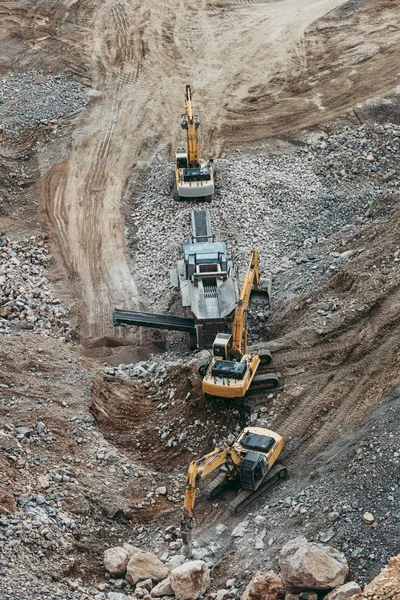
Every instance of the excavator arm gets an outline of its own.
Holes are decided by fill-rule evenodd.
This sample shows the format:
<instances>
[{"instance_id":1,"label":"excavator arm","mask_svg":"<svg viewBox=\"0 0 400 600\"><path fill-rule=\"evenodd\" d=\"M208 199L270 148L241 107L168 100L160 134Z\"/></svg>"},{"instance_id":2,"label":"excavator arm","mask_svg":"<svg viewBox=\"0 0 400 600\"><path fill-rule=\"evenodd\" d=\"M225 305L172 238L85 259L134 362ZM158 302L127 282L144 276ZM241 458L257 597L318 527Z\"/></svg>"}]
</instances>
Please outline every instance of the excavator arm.
<instances>
[{"instance_id":1,"label":"excavator arm","mask_svg":"<svg viewBox=\"0 0 400 600\"><path fill-rule=\"evenodd\" d=\"M247 311L252 289L260 287L259 259L257 250L253 249L251 253L251 259L245 275L238 302L236 306L233 327L233 337L231 355L240 357L247 352L247 341L246 318ZM242 348L242 340L243 342L243 351Z\"/></svg>"},{"instance_id":2,"label":"excavator arm","mask_svg":"<svg viewBox=\"0 0 400 600\"><path fill-rule=\"evenodd\" d=\"M242 458L233 448L229 447L222 449L218 448L198 460L191 463L189 467L187 476L184 500L184 506L181 524L181 529L184 551L187 556L191 556L191 533L194 507L198 482L223 464L240 465Z\"/></svg>"},{"instance_id":3,"label":"excavator arm","mask_svg":"<svg viewBox=\"0 0 400 600\"><path fill-rule=\"evenodd\" d=\"M185 122L187 125L187 146L188 166L191 167L199 167L199 151L197 137L197 128L199 125L198 117L195 113L192 98L190 85L187 85L185 97L186 117Z\"/></svg>"}]
</instances>

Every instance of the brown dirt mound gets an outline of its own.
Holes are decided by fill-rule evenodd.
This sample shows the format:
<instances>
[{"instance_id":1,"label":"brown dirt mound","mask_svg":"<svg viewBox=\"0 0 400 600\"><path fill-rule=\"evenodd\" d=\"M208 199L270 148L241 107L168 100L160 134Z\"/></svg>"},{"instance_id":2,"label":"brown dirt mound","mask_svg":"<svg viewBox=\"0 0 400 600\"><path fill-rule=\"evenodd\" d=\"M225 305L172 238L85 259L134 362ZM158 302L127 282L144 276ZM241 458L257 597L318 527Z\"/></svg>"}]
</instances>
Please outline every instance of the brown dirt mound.
<instances>
[{"instance_id":1,"label":"brown dirt mound","mask_svg":"<svg viewBox=\"0 0 400 600\"><path fill-rule=\"evenodd\" d=\"M144 463L154 468L163 470L177 466L186 466L194 456L198 457L214 448L216 439L221 439L222 432L231 433L238 424L243 425L247 417L244 405L236 409L234 405L224 406L203 399L201 387L201 380L189 366L171 368L165 381L161 387L146 383L139 383L108 377L95 381L92 390L92 402L91 411L104 435L115 445L137 454ZM167 446L168 438L178 439L180 433L188 431L187 440L171 447ZM167 438L160 437L163 425L169 429ZM174 389L173 400L169 396Z\"/></svg>"}]
</instances>

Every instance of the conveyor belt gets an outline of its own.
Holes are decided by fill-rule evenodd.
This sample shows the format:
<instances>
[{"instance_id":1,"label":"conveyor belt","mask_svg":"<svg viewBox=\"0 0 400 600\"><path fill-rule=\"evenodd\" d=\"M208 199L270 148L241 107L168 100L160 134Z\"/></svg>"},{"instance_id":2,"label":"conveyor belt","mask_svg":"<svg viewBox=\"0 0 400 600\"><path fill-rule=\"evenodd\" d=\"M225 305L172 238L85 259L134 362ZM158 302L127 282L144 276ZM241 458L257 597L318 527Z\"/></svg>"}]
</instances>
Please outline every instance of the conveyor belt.
<instances>
[{"instance_id":1,"label":"conveyor belt","mask_svg":"<svg viewBox=\"0 0 400 600\"><path fill-rule=\"evenodd\" d=\"M193 242L197 243L209 241L212 241L213 237L211 227L211 223L210 214L208 210L204 209L198 210L193 210L191 214L192 228L192 234Z\"/></svg>"},{"instance_id":2,"label":"conveyor belt","mask_svg":"<svg viewBox=\"0 0 400 600\"><path fill-rule=\"evenodd\" d=\"M195 322L193 318L180 317L168 315L156 314L120 309L115 309L113 313L113 321L115 326L126 324L160 329L181 331L195 334Z\"/></svg>"}]
</instances>

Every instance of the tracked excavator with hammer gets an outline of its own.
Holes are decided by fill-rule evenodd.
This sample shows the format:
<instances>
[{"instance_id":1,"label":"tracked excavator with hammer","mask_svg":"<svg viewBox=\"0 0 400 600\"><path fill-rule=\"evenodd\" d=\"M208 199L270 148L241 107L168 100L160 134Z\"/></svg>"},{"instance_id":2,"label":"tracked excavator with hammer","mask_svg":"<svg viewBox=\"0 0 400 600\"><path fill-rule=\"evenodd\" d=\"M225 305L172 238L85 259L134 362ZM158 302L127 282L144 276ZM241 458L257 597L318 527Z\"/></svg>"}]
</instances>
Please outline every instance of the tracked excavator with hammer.
<instances>
[{"instance_id":1,"label":"tracked excavator with hammer","mask_svg":"<svg viewBox=\"0 0 400 600\"><path fill-rule=\"evenodd\" d=\"M193 528L195 498L199 482L216 469L221 469L220 473L210 484L205 491L209 499L213 500L228 488L236 488L240 491L228 507L233 514L238 514L246 508L258 497L281 480L287 477L287 467L277 462L283 448L284 440L280 435L268 429L253 427L247 427L240 434L233 444L224 448L218 448L190 464L187 475L183 513L181 523L181 530L184 552L189 558L192 552L191 541L191 532Z\"/></svg>"},{"instance_id":2,"label":"tracked excavator with hammer","mask_svg":"<svg viewBox=\"0 0 400 600\"><path fill-rule=\"evenodd\" d=\"M190 85L186 85L185 100L185 112L181 117L181 126L187 133L187 139L186 148L177 148L175 155L175 179L174 194L181 198L188 198L202 200L212 202L214 191L214 172L213 159L205 160L199 158L199 148L197 136L197 130L200 124L199 115L194 112L194 108L191 89Z\"/></svg>"},{"instance_id":3,"label":"tracked excavator with hammer","mask_svg":"<svg viewBox=\"0 0 400 600\"><path fill-rule=\"evenodd\" d=\"M253 249L251 253L251 259L246 272L235 311L232 333L218 333L212 347L212 360L208 366L203 366L199 373L204 376L202 383L203 394L207 397L232 398L244 397L249 391L260 390L279 386L278 374L266 372L265 368L273 361L269 351L262 354L248 353L248 333L246 321L248 307L250 302L255 302L260 306L269 306L270 290L261 288L261 280L258 251Z\"/></svg>"}]
</instances>

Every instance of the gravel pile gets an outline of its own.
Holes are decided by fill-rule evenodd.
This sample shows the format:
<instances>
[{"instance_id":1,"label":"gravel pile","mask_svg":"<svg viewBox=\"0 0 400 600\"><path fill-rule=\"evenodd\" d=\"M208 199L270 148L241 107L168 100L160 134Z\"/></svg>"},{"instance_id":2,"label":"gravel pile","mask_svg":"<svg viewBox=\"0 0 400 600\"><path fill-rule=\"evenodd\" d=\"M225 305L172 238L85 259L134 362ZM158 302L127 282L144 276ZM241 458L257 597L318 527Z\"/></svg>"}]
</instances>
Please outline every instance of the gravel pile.
<instances>
[{"instance_id":1,"label":"gravel pile","mask_svg":"<svg viewBox=\"0 0 400 600\"><path fill-rule=\"evenodd\" d=\"M0 334L10 334L14 328L29 329L51 333L62 338L67 341L71 341L71 330L69 321L67 320L68 310L62 307L60 300L55 297L45 273L52 258L46 242L47 237L42 235L14 243L4 236L0 237Z\"/></svg>"},{"instance_id":2,"label":"gravel pile","mask_svg":"<svg viewBox=\"0 0 400 600\"><path fill-rule=\"evenodd\" d=\"M52 75L45 75L41 68L27 73L12 75L0 79L0 118L1 128L13 136L17 136L24 128L47 124L53 120L74 112L86 105L89 100L86 94L84 86L73 80L68 74Z\"/></svg>"},{"instance_id":3,"label":"gravel pile","mask_svg":"<svg viewBox=\"0 0 400 600\"><path fill-rule=\"evenodd\" d=\"M390 124L377 125L347 126L338 132L328 136L324 134L320 136L321 139L299 150L299 154L310 154L317 162L316 173L326 184L336 187L339 181L347 182L362 181L365 188L372 187L376 193L392 193L398 190L399 185L398 160L398 151L400 140L400 129L398 125Z\"/></svg>"},{"instance_id":4,"label":"gravel pile","mask_svg":"<svg viewBox=\"0 0 400 600\"><path fill-rule=\"evenodd\" d=\"M317 272L296 291L301 293L335 274L335 256L320 264L323 255L328 253L325 247L327 238L353 221L363 222L377 208L395 203L399 190L399 175L396 170L400 128L394 125L376 126L347 127L329 137L324 134L298 150L297 155L261 156L216 160L217 180L215 199L210 206L213 230L228 246L243 271L246 267L252 247L258 247L263 272L275 274L287 271L301 263L316 263L305 267L306 272L312 267ZM142 296L148 298L148 306L153 310L164 310L168 304L169 271L182 255L182 246L190 237L190 213L193 208L200 208L204 204L191 201L174 201L171 196L172 171L170 166L157 164L153 166L134 211L128 221L129 236L135 249L135 258L141 278Z\"/></svg>"}]
</instances>

